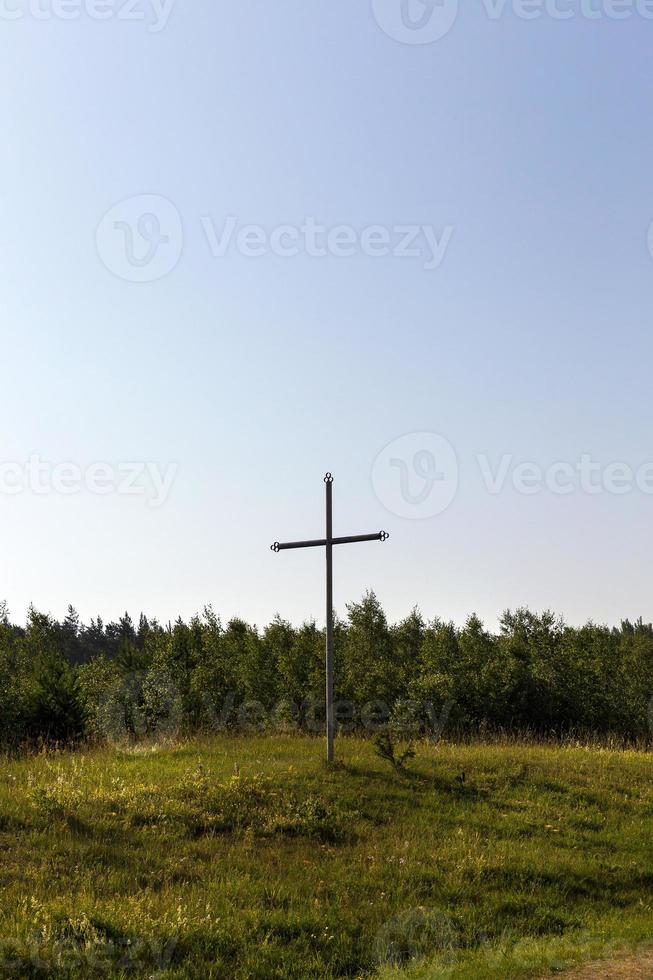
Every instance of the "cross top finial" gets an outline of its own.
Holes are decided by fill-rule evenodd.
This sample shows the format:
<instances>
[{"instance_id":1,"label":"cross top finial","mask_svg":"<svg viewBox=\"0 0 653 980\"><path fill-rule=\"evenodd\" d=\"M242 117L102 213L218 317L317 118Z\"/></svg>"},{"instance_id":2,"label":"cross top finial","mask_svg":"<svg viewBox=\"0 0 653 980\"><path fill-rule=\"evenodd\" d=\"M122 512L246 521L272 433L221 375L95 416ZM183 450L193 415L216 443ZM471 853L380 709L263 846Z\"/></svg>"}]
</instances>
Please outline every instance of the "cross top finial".
<instances>
[{"instance_id":1,"label":"cross top finial","mask_svg":"<svg viewBox=\"0 0 653 980\"><path fill-rule=\"evenodd\" d=\"M327 472L324 478L325 485L326 484L331 484L334 482L334 478L330 472Z\"/></svg>"}]
</instances>

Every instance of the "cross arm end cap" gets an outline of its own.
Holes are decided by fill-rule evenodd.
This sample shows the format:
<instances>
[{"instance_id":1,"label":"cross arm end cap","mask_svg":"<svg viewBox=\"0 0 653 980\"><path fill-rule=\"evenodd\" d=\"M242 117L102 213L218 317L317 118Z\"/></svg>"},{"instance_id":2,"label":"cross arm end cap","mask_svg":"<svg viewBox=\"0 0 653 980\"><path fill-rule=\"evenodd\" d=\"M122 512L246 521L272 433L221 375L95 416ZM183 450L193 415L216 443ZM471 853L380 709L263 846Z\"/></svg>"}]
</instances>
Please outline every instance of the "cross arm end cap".
<instances>
[{"instance_id":1,"label":"cross arm end cap","mask_svg":"<svg viewBox=\"0 0 653 980\"><path fill-rule=\"evenodd\" d=\"M380 539L383 543L384 542L388 540L390 536L388 532L384 531L383 531L381 532L380 533Z\"/></svg>"},{"instance_id":2,"label":"cross arm end cap","mask_svg":"<svg viewBox=\"0 0 653 980\"><path fill-rule=\"evenodd\" d=\"M270 546L270 550L271 550L277 554L280 550L280 544L279 542L275 542Z\"/></svg>"}]
</instances>

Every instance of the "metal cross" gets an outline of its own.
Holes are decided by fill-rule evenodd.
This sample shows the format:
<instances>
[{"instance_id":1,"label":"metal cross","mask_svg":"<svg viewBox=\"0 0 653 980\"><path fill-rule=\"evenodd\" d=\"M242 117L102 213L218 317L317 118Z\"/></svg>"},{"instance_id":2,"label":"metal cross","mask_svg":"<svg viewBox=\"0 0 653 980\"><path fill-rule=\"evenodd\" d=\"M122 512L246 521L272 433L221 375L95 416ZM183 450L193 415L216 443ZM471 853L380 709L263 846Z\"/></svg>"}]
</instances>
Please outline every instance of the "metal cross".
<instances>
[{"instance_id":1,"label":"metal cross","mask_svg":"<svg viewBox=\"0 0 653 980\"><path fill-rule=\"evenodd\" d=\"M333 574L332 551L334 545L374 541L386 541L390 535L384 531L374 534L358 535L334 538L332 531L332 497L333 477L331 473L327 473L324 479L326 487L326 538L320 539L283 543L275 542L270 549L276 553L281 551L317 547L325 547L326 551L326 714L327 760L332 763L334 757L333 648L334 619L333 614Z\"/></svg>"}]
</instances>

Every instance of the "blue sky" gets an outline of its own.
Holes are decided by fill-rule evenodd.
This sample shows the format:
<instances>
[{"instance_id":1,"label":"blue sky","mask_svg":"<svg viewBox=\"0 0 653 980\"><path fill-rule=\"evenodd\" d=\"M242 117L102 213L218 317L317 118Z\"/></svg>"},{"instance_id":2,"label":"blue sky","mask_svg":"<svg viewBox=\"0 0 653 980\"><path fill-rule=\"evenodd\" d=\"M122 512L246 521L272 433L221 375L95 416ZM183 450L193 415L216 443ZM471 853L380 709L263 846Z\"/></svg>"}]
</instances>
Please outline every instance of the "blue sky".
<instances>
[{"instance_id":1,"label":"blue sky","mask_svg":"<svg viewBox=\"0 0 653 980\"><path fill-rule=\"evenodd\" d=\"M465 5L447 34L429 43L406 43L381 29L398 22L399 0L322 3L176 0L164 25L154 7L108 4L102 21L80 0L63 20L56 0L3 0L0 13L1 198L0 251L2 367L0 460L7 486L34 455L51 467L68 462L85 475L92 464L177 466L173 487L160 507L145 492L61 493L55 488L0 493L2 595L21 619L29 602L60 616L71 601L85 618L144 610L165 620L213 604L217 611L263 624L277 611L294 621L323 616L323 557L318 553L270 554L271 541L323 533L323 472L333 470L336 533L389 530L390 542L342 549L336 554L336 608L373 587L395 620L417 603L425 615L461 620L475 610L491 625L506 606L552 607L573 622L653 615L649 588L651 487L641 490L635 476L653 457L650 373L653 263L646 239L653 216L653 131L650 124L653 22L633 3L619 21L608 2L548 4L537 19L524 19L513 2L493 18L489 1ZM166 240L142 282L125 258L130 221L133 247L147 259L136 221L142 201ZM596 463L601 492L551 492L545 478L553 464L576 466L584 455ZM301 230L308 218L328 229L343 226L352 255L311 256ZM233 240L223 256L213 254L206 227L219 235L231 216L237 229L256 226L264 253L255 258ZM425 238L414 238L419 255L397 255L398 228L426 228L447 246L436 268L426 269ZM415 460L431 460L434 433L454 454L436 464L433 503ZM526 493L513 468L525 462L541 468L543 483L538 493ZM631 467L633 488L618 494L604 471L616 462ZM366 254L362 238L373 225L386 231L389 255ZM295 232L297 255L277 255L269 237L282 226ZM500 492L491 493L483 476L510 459ZM402 462L412 488L407 499L397 496ZM452 501L437 513L443 483ZM415 19L430 10L412 0ZM426 489L426 507L411 502Z\"/></svg>"}]
</instances>

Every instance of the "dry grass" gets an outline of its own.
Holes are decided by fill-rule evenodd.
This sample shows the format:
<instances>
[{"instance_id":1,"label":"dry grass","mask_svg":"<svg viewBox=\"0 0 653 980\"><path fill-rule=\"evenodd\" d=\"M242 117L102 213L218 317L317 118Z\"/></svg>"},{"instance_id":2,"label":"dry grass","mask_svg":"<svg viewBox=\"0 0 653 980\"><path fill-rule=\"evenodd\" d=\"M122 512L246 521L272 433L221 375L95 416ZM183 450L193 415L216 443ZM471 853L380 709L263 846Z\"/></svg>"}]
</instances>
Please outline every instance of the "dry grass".
<instances>
[{"instance_id":1,"label":"dry grass","mask_svg":"<svg viewBox=\"0 0 653 980\"><path fill-rule=\"evenodd\" d=\"M651 980L653 976L653 953L590 964L564 974L564 980Z\"/></svg>"}]
</instances>

